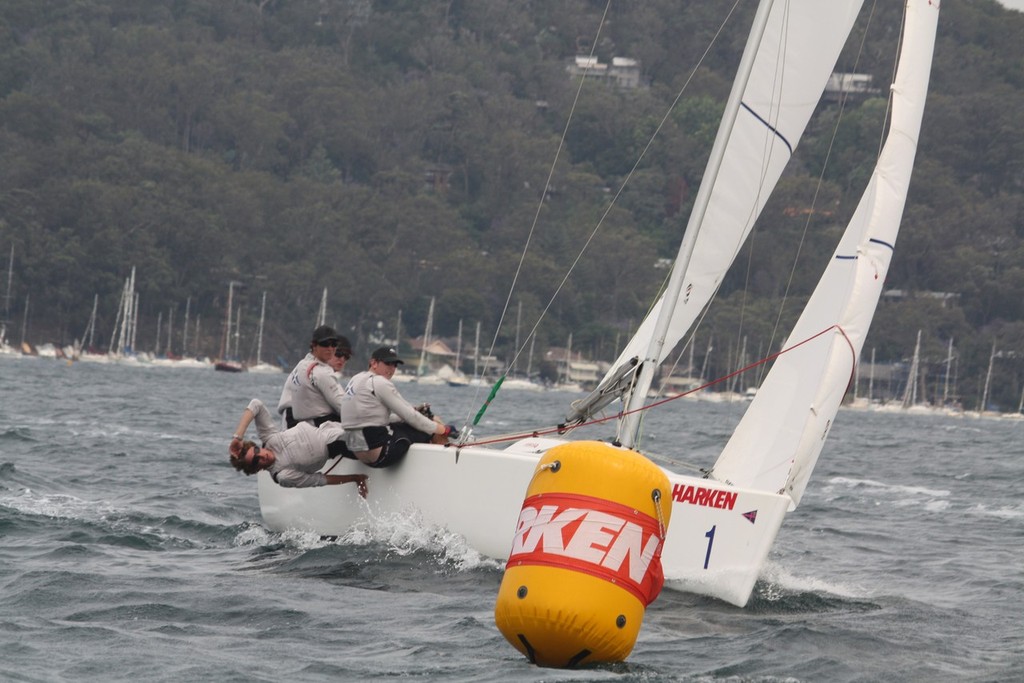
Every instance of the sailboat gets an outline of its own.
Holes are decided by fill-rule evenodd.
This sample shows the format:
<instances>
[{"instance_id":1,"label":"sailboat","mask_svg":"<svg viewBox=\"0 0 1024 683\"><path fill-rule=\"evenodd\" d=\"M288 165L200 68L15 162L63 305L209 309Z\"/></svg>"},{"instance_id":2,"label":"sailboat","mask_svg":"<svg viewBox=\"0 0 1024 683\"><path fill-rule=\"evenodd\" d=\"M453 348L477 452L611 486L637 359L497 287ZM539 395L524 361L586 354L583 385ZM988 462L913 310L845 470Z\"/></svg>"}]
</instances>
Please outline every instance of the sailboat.
<instances>
[{"instance_id":1,"label":"sailboat","mask_svg":"<svg viewBox=\"0 0 1024 683\"><path fill-rule=\"evenodd\" d=\"M262 361L262 350L266 303L266 292L264 291L262 295L260 317L258 326L257 341L256 362L247 368L249 373L276 374L284 371L280 366L268 363Z\"/></svg>"},{"instance_id":2,"label":"sailboat","mask_svg":"<svg viewBox=\"0 0 1024 683\"><path fill-rule=\"evenodd\" d=\"M224 372L235 373L244 372L245 368L237 358L237 351L232 355L232 345L233 323L232 319L234 288L236 284L242 284L232 280L229 284L229 292L227 302L227 311L225 321L225 334L218 360L214 364L214 370ZM237 340L238 332L237 322L234 326L234 334Z\"/></svg>"},{"instance_id":3,"label":"sailboat","mask_svg":"<svg viewBox=\"0 0 1024 683\"><path fill-rule=\"evenodd\" d=\"M908 373L907 384L902 400L902 409L906 411L925 414L934 412L931 407L924 399L924 392L921 386L921 363L920 356L922 331L918 330L910 369Z\"/></svg>"},{"instance_id":4,"label":"sailboat","mask_svg":"<svg viewBox=\"0 0 1024 683\"><path fill-rule=\"evenodd\" d=\"M13 346L8 343L7 334L10 312L10 301L13 277L14 245L12 244L10 252L9 263L7 274L7 278L6 293L4 299L4 315L0 322L0 355L21 356L21 350Z\"/></svg>"},{"instance_id":5,"label":"sailboat","mask_svg":"<svg viewBox=\"0 0 1024 683\"><path fill-rule=\"evenodd\" d=\"M996 343L994 340L985 378L982 393L976 410L966 413L972 417L984 417L997 416L999 412L988 409L994 362L997 355Z\"/></svg>"},{"instance_id":6,"label":"sailboat","mask_svg":"<svg viewBox=\"0 0 1024 683\"><path fill-rule=\"evenodd\" d=\"M902 49L892 90L892 123L866 191L807 305L731 438L705 476L679 474L663 467L671 485L672 517L661 552L666 585L745 606L786 514L798 506L853 374L893 253L914 160L926 93L938 15L936 0L907 1ZM640 418L653 374L708 303L776 183L819 98L862 5L859 0L761 0L667 289L595 391L572 404L563 432L617 399L625 407L612 445L640 451ZM566 439L528 434L502 449L464 443L458 448L415 444L400 466L371 472L371 498L362 501L352 486L284 489L261 471L257 485L263 519L272 530L299 529L340 536L355 525L372 525L381 515L405 515L414 509L424 522L445 527L483 555L504 560L509 555L525 493L543 454ZM355 471L362 466L345 460L333 472Z\"/></svg>"},{"instance_id":7,"label":"sailboat","mask_svg":"<svg viewBox=\"0 0 1024 683\"><path fill-rule=\"evenodd\" d=\"M453 371L450 366L443 367L444 373L432 370L428 361L432 346L436 343L432 336L435 305L435 297L431 297L428 312L425 330L421 342L420 355L413 378L414 381L422 385L441 385L447 383L447 379ZM447 351L447 347L438 350Z\"/></svg>"},{"instance_id":8,"label":"sailboat","mask_svg":"<svg viewBox=\"0 0 1024 683\"><path fill-rule=\"evenodd\" d=\"M456 352L453 371L447 378L448 385L454 387L462 387L469 386L471 380L461 371L462 351L463 329L463 322L460 318L458 326L458 332Z\"/></svg>"}]
</instances>

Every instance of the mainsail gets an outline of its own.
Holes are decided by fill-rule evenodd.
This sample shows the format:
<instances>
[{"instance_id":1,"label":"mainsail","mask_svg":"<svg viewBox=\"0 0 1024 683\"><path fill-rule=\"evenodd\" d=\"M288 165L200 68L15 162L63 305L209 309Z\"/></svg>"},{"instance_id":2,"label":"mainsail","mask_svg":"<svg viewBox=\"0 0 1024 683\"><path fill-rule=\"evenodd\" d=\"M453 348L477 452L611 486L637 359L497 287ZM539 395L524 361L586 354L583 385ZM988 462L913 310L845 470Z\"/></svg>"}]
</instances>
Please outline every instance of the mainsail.
<instances>
[{"instance_id":1,"label":"mainsail","mask_svg":"<svg viewBox=\"0 0 1024 683\"><path fill-rule=\"evenodd\" d=\"M674 268L685 269L675 309L667 313L671 321L656 357L646 360L656 366L664 360L687 331L714 294L749 233L796 146L819 99L860 10L863 0L780 0L771 7L763 35L756 49L751 75L743 90L738 115L731 131L720 131L725 146L720 169L708 196L706 211L692 213L684 238L694 240L688 269L678 258ZM580 421L614 400L630 387L635 371L647 357L666 296L660 298L592 395L576 403L566 421ZM641 396L649 387L636 387Z\"/></svg>"},{"instance_id":2,"label":"mainsail","mask_svg":"<svg viewBox=\"0 0 1024 683\"><path fill-rule=\"evenodd\" d=\"M900 224L915 157L926 95L938 15L938 2L908 2L904 38L893 93L891 127L870 182L833 257L784 347L794 349L779 357L715 465L711 477L736 485L788 494L797 506L841 401L849 385L883 287Z\"/></svg>"}]
</instances>

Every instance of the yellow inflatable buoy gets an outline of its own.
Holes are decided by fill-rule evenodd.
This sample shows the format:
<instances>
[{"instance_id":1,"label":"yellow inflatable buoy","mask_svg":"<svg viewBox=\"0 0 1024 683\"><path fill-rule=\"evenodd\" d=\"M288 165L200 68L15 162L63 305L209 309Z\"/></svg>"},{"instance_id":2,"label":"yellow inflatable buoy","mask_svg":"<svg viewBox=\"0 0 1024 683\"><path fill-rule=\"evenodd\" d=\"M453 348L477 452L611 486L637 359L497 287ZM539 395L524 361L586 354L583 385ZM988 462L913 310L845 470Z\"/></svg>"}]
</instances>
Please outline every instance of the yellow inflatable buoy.
<instances>
[{"instance_id":1,"label":"yellow inflatable buoy","mask_svg":"<svg viewBox=\"0 0 1024 683\"><path fill-rule=\"evenodd\" d=\"M495 622L506 639L533 662L542 666L563 667L624 660L634 647L646 606L659 594L663 583L660 559L671 511L668 479L661 469L635 452L592 441L563 444L545 453L527 491L495 608Z\"/></svg>"}]
</instances>

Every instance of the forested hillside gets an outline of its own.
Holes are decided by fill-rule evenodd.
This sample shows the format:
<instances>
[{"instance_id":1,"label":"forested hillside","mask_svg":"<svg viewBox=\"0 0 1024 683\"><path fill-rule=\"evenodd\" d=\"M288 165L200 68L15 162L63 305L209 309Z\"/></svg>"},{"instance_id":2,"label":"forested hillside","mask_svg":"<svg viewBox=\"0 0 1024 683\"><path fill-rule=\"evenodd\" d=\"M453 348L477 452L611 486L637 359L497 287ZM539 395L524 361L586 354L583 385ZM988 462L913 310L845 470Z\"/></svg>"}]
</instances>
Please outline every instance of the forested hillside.
<instances>
[{"instance_id":1,"label":"forested hillside","mask_svg":"<svg viewBox=\"0 0 1024 683\"><path fill-rule=\"evenodd\" d=\"M608 361L645 313L666 272L655 265L674 256L756 3L743 0L675 105L675 100L733 5L720 1L452 0L5 0L0 6L0 256L4 275L13 246L10 297L3 300L9 339L69 343L82 334L98 294L98 346L108 345L125 277L137 267L140 349L154 346L158 319L202 316L202 340L190 353L217 354L230 280L243 309L242 332L255 329L262 292L267 291L266 357L294 358L302 351L327 287L329 320L364 349L379 326L392 336L400 313L405 336L422 334L430 297L436 297L435 334L454 335L460 320L493 336L527 239L530 245L499 338L501 355L510 356L520 300L524 339L594 230L600 227L538 329L538 349L574 336L574 349ZM972 404L995 343L999 404L1016 406L1024 376L1024 87L1024 15L1003 9L991 0L944 0L930 94L911 193L884 300L867 343L881 362L906 358L923 329L923 354L937 373L954 339L959 393ZM894 64L901 2L868 2L837 70L872 74L881 94L822 104L753 237L755 257L741 255L698 339L717 341L711 373L724 371L744 338L751 357L779 344L784 331L771 336L777 316L791 322L815 282L871 171L886 119L885 91ZM638 60L642 84L627 88L590 78L581 92L566 67L590 51L605 65L617 57Z\"/></svg>"}]
</instances>

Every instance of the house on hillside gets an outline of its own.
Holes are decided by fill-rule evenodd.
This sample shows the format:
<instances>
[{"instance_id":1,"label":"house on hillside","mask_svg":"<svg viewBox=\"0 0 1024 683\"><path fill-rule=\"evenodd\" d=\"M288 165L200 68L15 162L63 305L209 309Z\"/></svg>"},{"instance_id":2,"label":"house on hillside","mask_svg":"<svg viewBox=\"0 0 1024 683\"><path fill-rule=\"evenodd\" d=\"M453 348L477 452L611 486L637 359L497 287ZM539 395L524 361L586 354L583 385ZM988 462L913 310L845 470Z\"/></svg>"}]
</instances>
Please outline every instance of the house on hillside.
<instances>
[{"instance_id":1,"label":"house on hillside","mask_svg":"<svg viewBox=\"0 0 1024 683\"><path fill-rule=\"evenodd\" d=\"M603 81L610 85L623 89L634 89L641 85L640 74L641 76L640 62L634 59L622 57L613 57L610 65L603 63L596 57L578 55L571 64L567 66L567 70L572 78L585 78Z\"/></svg>"},{"instance_id":2,"label":"house on hillside","mask_svg":"<svg viewBox=\"0 0 1024 683\"><path fill-rule=\"evenodd\" d=\"M568 349L559 347L550 347L544 356L545 361L552 363L557 368L557 375L561 382L578 384L583 388L589 390L597 386L603 373L602 365L597 362L585 359L577 352L570 353Z\"/></svg>"},{"instance_id":3,"label":"house on hillside","mask_svg":"<svg viewBox=\"0 0 1024 683\"><path fill-rule=\"evenodd\" d=\"M865 98L880 95L880 90L873 86L873 76L869 74L845 73L836 72L831 75L826 85L823 95L823 100L827 102L841 102L851 97Z\"/></svg>"}]
</instances>

